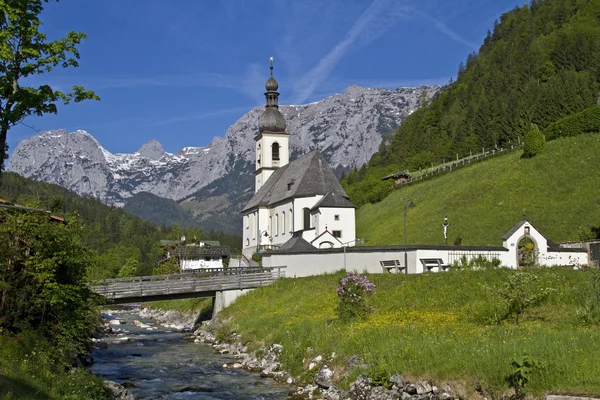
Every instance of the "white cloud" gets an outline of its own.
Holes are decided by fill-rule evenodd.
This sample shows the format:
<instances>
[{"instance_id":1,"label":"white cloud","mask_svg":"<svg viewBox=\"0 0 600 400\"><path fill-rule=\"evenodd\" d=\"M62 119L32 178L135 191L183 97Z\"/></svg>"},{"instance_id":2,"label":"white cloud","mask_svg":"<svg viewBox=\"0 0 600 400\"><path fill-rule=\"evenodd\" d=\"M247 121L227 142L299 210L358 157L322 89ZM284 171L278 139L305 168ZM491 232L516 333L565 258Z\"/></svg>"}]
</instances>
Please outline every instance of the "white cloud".
<instances>
[{"instance_id":1,"label":"white cloud","mask_svg":"<svg viewBox=\"0 0 600 400\"><path fill-rule=\"evenodd\" d=\"M408 9L402 4L396 1L382 0L375 0L358 18L340 41L318 62L316 66L299 79L295 88L295 97L294 102L298 104L306 101L311 97L317 86L325 80L342 57L349 51L354 48L368 44L382 35L392 26L396 23L399 18L405 16Z\"/></svg>"}]
</instances>

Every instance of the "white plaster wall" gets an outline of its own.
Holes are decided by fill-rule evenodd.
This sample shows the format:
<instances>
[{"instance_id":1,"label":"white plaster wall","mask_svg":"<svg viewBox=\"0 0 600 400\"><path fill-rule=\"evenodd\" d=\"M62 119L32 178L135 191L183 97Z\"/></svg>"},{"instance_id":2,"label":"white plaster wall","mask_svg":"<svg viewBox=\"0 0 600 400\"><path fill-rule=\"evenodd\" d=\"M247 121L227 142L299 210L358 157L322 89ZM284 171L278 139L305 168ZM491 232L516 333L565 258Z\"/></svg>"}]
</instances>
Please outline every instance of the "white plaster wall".
<instances>
[{"instance_id":1,"label":"white plaster wall","mask_svg":"<svg viewBox=\"0 0 600 400\"><path fill-rule=\"evenodd\" d=\"M581 252L547 252L538 256L538 264L545 266L567 266L572 265L575 267L580 267L583 265L588 265L588 257L587 253Z\"/></svg>"},{"instance_id":2,"label":"white plaster wall","mask_svg":"<svg viewBox=\"0 0 600 400\"><path fill-rule=\"evenodd\" d=\"M272 245L281 245L288 241L292 236L290 232L293 231L293 226L290 226L290 210L293 210L293 203L291 199L290 200L280 204L275 207L268 210L269 216L272 217L273 222L273 226L269 227L270 236L272 237ZM274 223L277 215L279 224L278 230L275 230ZM283 218L285 212L285 226L284 228Z\"/></svg>"},{"instance_id":3,"label":"white plaster wall","mask_svg":"<svg viewBox=\"0 0 600 400\"><path fill-rule=\"evenodd\" d=\"M261 147L262 154L261 157L263 167L281 167L289 163L289 135L285 134L273 134L269 133L267 134L263 134L260 142L262 142ZM279 145L279 156L280 160L278 162L272 160L272 146L276 141Z\"/></svg>"},{"instance_id":4,"label":"white plaster wall","mask_svg":"<svg viewBox=\"0 0 600 400\"><path fill-rule=\"evenodd\" d=\"M208 261L206 260L181 260L181 266L182 270L191 270L209 268L223 268L223 264L221 258L217 259L212 259Z\"/></svg>"},{"instance_id":5,"label":"white plaster wall","mask_svg":"<svg viewBox=\"0 0 600 400\"><path fill-rule=\"evenodd\" d=\"M312 209L317 202L324 196L318 195L316 196L299 198L293 199L294 219L294 225L295 231L302 230L304 226L303 215L303 209L306 208ZM312 222L311 220L311 228L312 226Z\"/></svg>"},{"instance_id":6,"label":"white plaster wall","mask_svg":"<svg viewBox=\"0 0 600 400\"><path fill-rule=\"evenodd\" d=\"M547 240L542 234L529 223L525 222L517 231L510 236L507 240L503 241L503 246L508 249L510 254L507 257L507 266L511 266L511 268L517 268L518 266L517 260L518 246L519 241L526 236L533 240L536 246L536 250L538 251L538 259L547 257L547 249L548 245ZM529 233L527 236L525 233L526 228L529 228Z\"/></svg>"},{"instance_id":7,"label":"white plaster wall","mask_svg":"<svg viewBox=\"0 0 600 400\"><path fill-rule=\"evenodd\" d=\"M288 255L278 255L274 253L263 258L263 265L267 267L286 266L285 273L286 277L303 277L328 273L332 273L341 270L375 273L382 273L383 269L379 261L399 259L403 264L404 253L400 251L393 252L367 253L366 252L356 253L346 253L344 258L344 252L336 253L319 253ZM414 253L411 258L414 260Z\"/></svg>"},{"instance_id":8,"label":"white plaster wall","mask_svg":"<svg viewBox=\"0 0 600 400\"><path fill-rule=\"evenodd\" d=\"M264 267L286 266L286 276L291 277L295 276L302 277L335 272L341 270L375 273L384 273L379 261L399 260L400 266L404 266L404 250L400 249L394 251L350 252L340 252L332 253L328 252L300 254L279 254L273 253L263 258ZM450 250L410 249L406 251L408 266L408 274L424 273L420 258L441 258L447 265ZM491 253L497 253L494 251L472 251L485 257L491 258ZM501 256L508 252L500 252ZM438 272L436 267L433 271Z\"/></svg>"},{"instance_id":9,"label":"white plaster wall","mask_svg":"<svg viewBox=\"0 0 600 400\"><path fill-rule=\"evenodd\" d=\"M325 231L326 226L329 232L333 232L334 230L338 230L342 231L342 237L337 239L341 242L345 243L349 246L354 246L356 238L355 229L355 208L322 208L319 208L318 223L317 229L319 234ZM335 221L335 215L339 215L339 220Z\"/></svg>"},{"instance_id":10,"label":"white plaster wall","mask_svg":"<svg viewBox=\"0 0 600 400\"><path fill-rule=\"evenodd\" d=\"M243 248L242 252L246 257L250 258L251 256L256 250L258 242L257 226L258 214L256 210L245 214L242 219L242 224Z\"/></svg>"}]
</instances>

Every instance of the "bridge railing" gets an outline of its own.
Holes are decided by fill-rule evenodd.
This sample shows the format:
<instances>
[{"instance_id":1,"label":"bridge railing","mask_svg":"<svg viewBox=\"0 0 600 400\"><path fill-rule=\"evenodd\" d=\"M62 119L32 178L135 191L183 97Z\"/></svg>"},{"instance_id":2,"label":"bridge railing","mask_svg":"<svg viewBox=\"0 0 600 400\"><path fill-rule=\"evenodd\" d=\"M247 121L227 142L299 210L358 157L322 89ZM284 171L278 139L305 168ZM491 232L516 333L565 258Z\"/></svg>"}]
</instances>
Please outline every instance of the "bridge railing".
<instances>
[{"instance_id":1,"label":"bridge railing","mask_svg":"<svg viewBox=\"0 0 600 400\"><path fill-rule=\"evenodd\" d=\"M285 273L282 269L286 268L284 265L279 267L245 267L223 268L211 268L201 269L191 272L162 275L157 275L141 276L121 278L114 278L90 281L90 285L95 286L119 283L150 282L155 281L173 281L194 278L202 278L218 276L241 275L264 273L273 273L275 278L285 277Z\"/></svg>"},{"instance_id":2,"label":"bridge railing","mask_svg":"<svg viewBox=\"0 0 600 400\"><path fill-rule=\"evenodd\" d=\"M126 278L108 279L94 282L93 291L110 299L122 299L133 298L140 299L155 296L165 296L197 293L203 293L230 290L239 290L259 287L269 285L277 279L285 276L284 267L273 267L269 268L254 268L252 273L249 268L244 268L243 272L234 273L194 274L180 274Z\"/></svg>"}]
</instances>

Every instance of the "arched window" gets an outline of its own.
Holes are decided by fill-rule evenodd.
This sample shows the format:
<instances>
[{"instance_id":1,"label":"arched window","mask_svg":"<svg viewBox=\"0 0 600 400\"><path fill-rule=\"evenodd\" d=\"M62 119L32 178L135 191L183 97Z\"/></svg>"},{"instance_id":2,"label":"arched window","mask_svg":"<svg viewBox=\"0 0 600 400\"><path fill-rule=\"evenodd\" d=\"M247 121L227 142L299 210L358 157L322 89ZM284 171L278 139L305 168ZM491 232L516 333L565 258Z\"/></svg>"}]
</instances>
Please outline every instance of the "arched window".
<instances>
[{"instance_id":1,"label":"arched window","mask_svg":"<svg viewBox=\"0 0 600 400\"><path fill-rule=\"evenodd\" d=\"M246 247L248 247L250 243L248 238L247 240L246 238Z\"/></svg>"},{"instance_id":2,"label":"arched window","mask_svg":"<svg viewBox=\"0 0 600 400\"><path fill-rule=\"evenodd\" d=\"M252 237L254 241L256 238L256 230L254 229L255 225L255 214L252 214L250 217L250 229L252 232Z\"/></svg>"},{"instance_id":3,"label":"arched window","mask_svg":"<svg viewBox=\"0 0 600 400\"><path fill-rule=\"evenodd\" d=\"M289 228L290 232L293 232L294 228L293 216L293 212L292 209L289 209Z\"/></svg>"},{"instance_id":4,"label":"arched window","mask_svg":"<svg viewBox=\"0 0 600 400\"><path fill-rule=\"evenodd\" d=\"M269 217L268 234L271 235L273 231L272 226L273 221L271 220L273 220L272 216Z\"/></svg>"},{"instance_id":5,"label":"arched window","mask_svg":"<svg viewBox=\"0 0 600 400\"><path fill-rule=\"evenodd\" d=\"M274 228L275 236L278 236L279 232L279 217L277 213L275 216L275 223Z\"/></svg>"},{"instance_id":6,"label":"arched window","mask_svg":"<svg viewBox=\"0 0 600 400\"><path fill-rule=\"evenodd\" d=\"M276 142L272 144L272 160L275 161L279 161L280 159L279 153L280 147L278 143Z\"/></svg>"},{"instance_id":7,"label":"arched window","mask_svg":"<svg viewBox=\"0 0 600 400\"><path fill-rule=\"evenodd\" d=\"M282 235L285 235L286 231L286 215L284 210L282 213Z\"/></svg>"},{"instance_id":8,"label":"arched window","mask_svg":"<svg viewBox=\"0 0 600 400\"><path fill-rule=\"evenodd\" d=\"M303 211L304 222L303 227L304 230L310 229L311 225L310 216L310 209L308 208L304 208Z\"/></svg>"}]
</instances>

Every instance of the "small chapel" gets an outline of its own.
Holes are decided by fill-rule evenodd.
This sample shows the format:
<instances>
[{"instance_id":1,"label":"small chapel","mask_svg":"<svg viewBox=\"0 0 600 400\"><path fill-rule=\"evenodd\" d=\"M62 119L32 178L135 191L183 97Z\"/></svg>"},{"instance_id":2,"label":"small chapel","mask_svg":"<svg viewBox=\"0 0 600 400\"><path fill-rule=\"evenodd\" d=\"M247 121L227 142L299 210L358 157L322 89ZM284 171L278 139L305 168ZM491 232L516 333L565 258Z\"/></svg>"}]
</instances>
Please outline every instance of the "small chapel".
<instances>
[{"instance_id":1,"label":"small chapel","mask_svg":"<svg viewBox=\"0 0 600 400\"><path fill-rule=\"evenodd\" d=\"M320 152L314 150L290 162L290 133L286 132L286 121L278 106L278 83L273 76L273 61L271 57L270 76L265 85L266 107L258 122L258 133L255 137L255 194L242 210L243 220L243 254L248 257L257 252L283 250L290 252L343 247L355 245L355 207Z\"/></svg>"}]
</instances>

